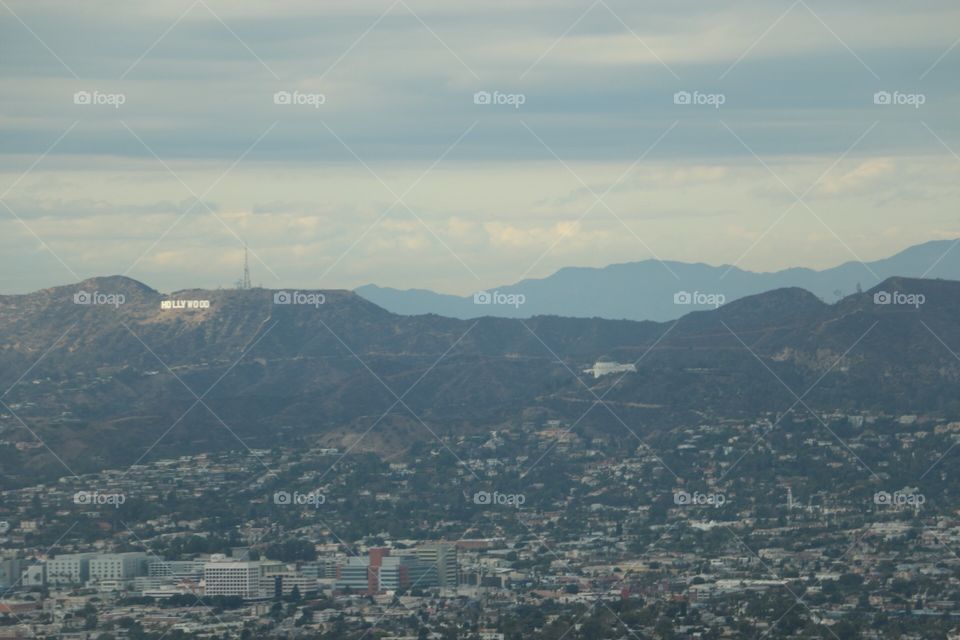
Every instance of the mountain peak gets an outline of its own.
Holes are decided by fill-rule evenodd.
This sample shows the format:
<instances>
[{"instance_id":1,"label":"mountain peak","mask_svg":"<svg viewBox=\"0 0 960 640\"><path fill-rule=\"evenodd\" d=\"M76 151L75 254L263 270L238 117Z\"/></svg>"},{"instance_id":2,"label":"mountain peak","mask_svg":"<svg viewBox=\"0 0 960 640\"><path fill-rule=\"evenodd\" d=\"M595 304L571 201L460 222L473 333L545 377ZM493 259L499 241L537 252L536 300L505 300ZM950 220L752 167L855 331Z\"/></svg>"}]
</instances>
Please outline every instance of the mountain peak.
<instances>
[{"instance_id":1,"label":"mountain peak","mask_svg":"<svg viewBox=\"0 0 960 640\"><path fill-rule=\"evenodd\" d=\"M117 293L132 293L144 295L157 295L159 292L144 283L124 275L111 275L107 276L97 276L85 279L72 287L75 289L87 291L107 291Z\"/></svg>"},{"instance_id":2,"label":"mountain peak","mask_svg":"<svg viewBox=\"0 0 960 640\"><path fill-rule=\"evenodd\" d=\"M536 316L597 317L613 319L671 321L693 311L710 310L711 304L696 304L696 300L712 301L721 296L727 303L765 292L785 291L772 294L780 297L785 304L796 304L814 313L819 305L813 298L832 302L841 300L877 280L897 276L943 278L960 281L960 250L951 251L958 241L938 240L908 248L888 258L869 263L849 262L824 270L796 267L774 272L752 272L732 265L714 266L705 263L647 260L613 264L602 267L565 267L544 278L529 279L488 290L508 294L500 299L523 300L522 304L475 304L473 296L447 295L419 289L400 290L383 287L367 286L357 290L360 295L386 309L402 315L434 314L463 319L485 316L527 318ZM687 292L692 303L677 302L674 297Z\"/></svg>"},{"instance_id":3,"label":"mountain peak","mask_svg":"<svg viewBox=\"0 0 960 640\"><path fill-rule=\"evenodd\" d=\"M786 287L737 299L719 308L716 312L717 317L726 323L735 323L739 326L750 326L792 324L799 320L808 320L821 314L830 306L810 292L798 287Z\"/></svg>"}]
</instances>

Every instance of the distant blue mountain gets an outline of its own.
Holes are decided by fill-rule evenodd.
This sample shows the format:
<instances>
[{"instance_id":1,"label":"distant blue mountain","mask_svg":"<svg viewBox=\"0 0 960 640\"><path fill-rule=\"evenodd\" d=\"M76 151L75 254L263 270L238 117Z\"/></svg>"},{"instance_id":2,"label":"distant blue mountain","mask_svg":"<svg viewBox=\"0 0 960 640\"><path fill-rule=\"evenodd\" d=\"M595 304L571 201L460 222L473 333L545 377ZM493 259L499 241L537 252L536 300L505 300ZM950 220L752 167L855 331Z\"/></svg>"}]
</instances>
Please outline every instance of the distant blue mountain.
<instances>
[{"instance_id":1,"label":"distant blue mountain","mask_svg":"<svg viewBox=\"0 0 960 640\"><path fill-rule=\"evenodd\" d=\"M519 318L541 315L663 321L677 318L691 311L712 308L722 295L725 302L779 288L798 287L811 292L825 301L833 302L856 291L859 284L865 291L888 277L919 277L960 280L960 247L952 248L959 240L930 241L911 247L891 257L867 263L849 262L821 271L804 268L794 268L768 273L749 272L736 267L652 260L610 265L602 268L567 267L543 279L530 279L489 290L488 295L461 297L420 289L402 290L366 285L354 290L358 295L392 312L404 315L436 314L461 319L489 316Z\"/></svg>"}]
</instances>

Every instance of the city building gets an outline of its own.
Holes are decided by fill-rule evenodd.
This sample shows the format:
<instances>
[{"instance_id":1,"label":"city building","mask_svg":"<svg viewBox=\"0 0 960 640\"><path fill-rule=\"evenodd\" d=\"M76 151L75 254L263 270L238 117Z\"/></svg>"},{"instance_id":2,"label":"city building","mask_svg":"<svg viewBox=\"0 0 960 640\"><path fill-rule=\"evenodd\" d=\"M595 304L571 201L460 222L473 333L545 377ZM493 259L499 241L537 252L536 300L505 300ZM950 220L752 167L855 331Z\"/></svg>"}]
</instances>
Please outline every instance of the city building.
<instances>
[{"instance_id":1,"label":"city building","mask_svg":"<svg viewBox=\"0 0 960 640\"><path fill-rule=\"evenodd\" d=\"M416 588L420 589L438 586L437 569L436 564L424 562L414 556L389 556L382 559L381 565L378 569L378 591L398 591Z\"/></svg>"},{"instance_id":2,"label":"city building","mask_svg":"<svg viewBox=\"0 0 960 640\"><path fill-rule=\"evenodd\" d=\"M325 579L336 578L339 564L334 558L319 558L317 561L305 563L300 569L303 575L314 578Z\"/></svg>"},{"instance_id":3,"label":"city building","mask_svg":"<svg viewBox=\"0 0 960 640\"><path fill-rule=\"evenodd\" d=\"M41 587L46 584L46 571L47 567L45 563L41 562L36 562L26 567L21 569L21 575L20 586L24 588Z\"/></svg>"},{"instance_id":4,"label":"city building","mask_svg":"<svg viewBox=\"0 0 960 640\"><path fill-rule=\"evenodd\" d=\"M177 580L188 579L198 581L203 577L204 569L204 562L197 560L163 560L156 558L148 561L147 566L147 575L156 578L170 578Z\"/></svg>"},{"instance_id":5,"label":"city building","mask_svg":"<svg viewBox=\"0 0 960 640\"><path fill-rule=\"evenodd\" d=\"M113 554L101 554L89 559L89 581L100 582L111 580L129 580L146 574L148 558L147 554L140 552L129 552Z\"/></svg>"},{"instance_id":6,"label":"city building","mask_svg":"<svg viewBox=\"0 0 960 640\"><path fill-rule=\"evenodd\" d=\"M100 555L95 553L80 553L78 554L66 554L57 556L48 560L46 564L46 578L48 583L55 586L83 585L89 578L90 560Z\"/></svg>"},{"instance_id":7,"label":"city building","mask_svg":"<svg viewBox=\"0 0 960 640\"><path fill-rule=\"evenodd\" d=\"M459 584L459 568L456 544L448 543L436 543L421 546L416 549L416 555L422 561L436 566L438 586L447 589L455 589Z\"/></svg>"},{"instance_id":8,"label":"city building","mask_svg":"<svg viewBox=\"0 0 960 640\"><path fill-rule=\"evenodd\" d=\"M216 561L204 563L204 592L206 596L237 596L247 599L261 598L261 563L254 562Z\"/></svg>"},{"instance_id":9,"label":"city building","mask_svg":"<svg viewBox=\"0 0 960 640\"><path fill-rule=\"evenodd\" d=\"M284 597L292 595L295 589L301 595L312 594L318 592L318 579L314 577L309 577L301 573L284 568L284 571L270 571L263 574L261 578L261 591L265 597Z\"/></svg>"},{"instance_id":10,"label":"city building","mask_svg":"<svg viewBox=\"0 0 960 640\"><path fill-rule=\"evenodd\" d=\"M21 565L21 560L15 556L0 558L0 589L5 591L12 589L20 583Z\"/></svg>"},{"instance_id":11,"label":"city building","mask_svg":"<svg viewBox=\"0 0 960 640\"><path fill-rule=\"evenodd\" d=\"M339 567L337 580L335 584L335 589L339 591L345 591L355 593L368 593L370 582L370 566L368 558L358 557L350 557L347 562Z\"/></svg>"}]
</instances>

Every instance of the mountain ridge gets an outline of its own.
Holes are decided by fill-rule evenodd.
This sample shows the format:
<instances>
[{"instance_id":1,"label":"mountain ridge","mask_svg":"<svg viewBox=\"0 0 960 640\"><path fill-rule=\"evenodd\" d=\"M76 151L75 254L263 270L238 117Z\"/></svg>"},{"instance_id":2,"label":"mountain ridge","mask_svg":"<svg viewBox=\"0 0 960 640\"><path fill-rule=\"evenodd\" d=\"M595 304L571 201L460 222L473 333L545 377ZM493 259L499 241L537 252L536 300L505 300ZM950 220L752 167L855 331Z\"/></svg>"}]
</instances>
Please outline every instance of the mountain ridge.
<instances>
[{"instance_id":1,"label":"mountain ridge","mask_svg":"<svg viewBox=\"0 0 960 640\"><path fill-rule=\"evenodd\" d=\"M37 468L50 475L64 471L37 438L78 471L129 465L144 455L168 456L227 447L271 447L280 442L317 442L346 449L366 432L361 448L398 452L433 437L462 437L526 421L556 418L587 432L622 435L622 419L644 438L710 416L747 416L787 410L801 392L815 385L804 403L824 411L934 412L960 419L960 360L945 345L960 349L960 281L894 278L830 305L800 288L785 288L745 297L714 309L694 311L670 322L539 316L523 320L488 316L466 321L434 315L404 316L388 312L354 293L341 290L300 290L301 294L322 293L315 305L276 301L274 290L185 290L165 295L136 280L109 277L0 298L0 389L6 390L0 410L0 476L8 485L27 482ZM599 360L636 364L636 373L593 378L583 372ZM78 304L72 296L85 288L130 296L120 304ZM195 298L211 301L207 308L161 309L163 300ZM589 411L598 396L613 412Z\"/></svg>"},{"instance_id":2,"label":"mountain ridge","mask_svg":"<svg viewBox=\"0 0 960 640\"><path fill-rule=\"evenodd\" d=\"M532 278L490 289L505 295L523 296L523 304L476 304L472 296L455 296L422 289L396 289L369 284L354 289L358 294L393 312L408 315L429 313L465 319L488 315L517 318L545 315L663 321L675 319L692 309L707 309L711 304L676 304L673 296L681 292L722 295L727 302L752 294L797 285L827 301L852 293L862 284L895 276L921 276L960 280L960 253L952 250L959 240L936 240L909 247L891 256L867 263L849 261L825 270L796 267L770 272L751 272L732 265L713 266L703 263L649 260L611 264L603 267L564 267L543 278Z\"/></svg>"}]
</instances>

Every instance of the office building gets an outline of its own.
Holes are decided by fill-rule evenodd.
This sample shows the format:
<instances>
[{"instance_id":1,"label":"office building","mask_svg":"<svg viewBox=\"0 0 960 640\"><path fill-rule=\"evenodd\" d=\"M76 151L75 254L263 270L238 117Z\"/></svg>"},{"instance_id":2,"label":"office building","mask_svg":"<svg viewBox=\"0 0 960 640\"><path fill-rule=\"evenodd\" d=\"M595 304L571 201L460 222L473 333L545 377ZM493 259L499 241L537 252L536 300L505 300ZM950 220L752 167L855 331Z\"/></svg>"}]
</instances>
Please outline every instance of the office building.
<instances>
[{"instance_id":1,"label":"office building","mask_svg":"<svg viewBox=\"0 0 960 640\"><path fill-rule=\"evenodd\" d=\"M206 596L237 596L247 599L261 598L261 566L259 562L245 562L220 561L204 563L204 592Z\"/></svg>"},{"instance_id":2,"label":"office building","mask_svg":"<svg viewBox=\"0 0 960 640\"><path fill-rule=\"evenodd\" d=\"M89 569L91 559L100 555L93 553L82 553L78 554L68 554L60 555L48 560L46 564L47 582L54 586L60 586L83 585L89 578Z\"/></svg>"},{"instance_id":3,"label":"office building","mask_svg":"<svg viewBox=\"0 0 960 640\"><path fill-rule=\"evenodd\" d=\"M20 585L21 581L21 560L16 557L12 556L10 557L0 558L0 590L6 591Z\"/></svg>"},{"instance_id":4,"label":"office building","mask_svg":"<svg viewBox=\"0 0 960 640\"><path fill-rule=\"evenodd\" d=\"M356 557L350 557L347 562L339 567L337 580L335 584L335 590L355 593L369 593L370 579L370 567L368 558Z\"/></svg>"},{"instance_id":5,"label":"office building","mask_svg":"<svg viewBox=\"0 0 960 640\"><path fill-rule=\"evenodd\" d=\"M301 596L316 593L319 589L317 578L308 577L300 573L286 569L282 571L271 571L261 576L261 591L265 597L286 597L292 595L295 588Z\"/></svg>"},{"instance_id":6,"label":"office building","mask_svg":"<svg viewBox=\"0 0 960 640\"><path fill-rule=\"evenodd\" d=\"M46 564L42 562L36 562L21 569L21 577L20 586L26 588L37 587L41 587L46 584Z\"/></svg>"},{"instance_id":7,"label":"office building","mask_svg":"<svg viewBox=\"0 0 960 640\"><path fill-rule=\"evenodd\" d=\"M89 562L89 581L102 582L112 580L130 580L136 577L146 575L148 555L141 552L126 552L128 553L100 554L92 557Z\"/></svg>"},{"instance_id":8,"label":"office building","mask_svg":"<svg viewBox=\"0 0 960 640\"><path fill-rule=\"evenodd\" d=\"M437 570L438 587L453 589L459 585L459 567L456 544L448 543L434 543L421 546L416 549L416 555L421 561L435 565Z\"/></svg>"},{"instance_id":9,"label":"office building","mask_svg":"<svg viewBox=\"0 0 960 640\"><path fill-rule=\"evenodd\" d=\"M204 562L192 560L180 561L163 560L155 558L148 561L148 570L147 575L154 578L170 578L175 581L180 580L189 580L198 582L203 577L204 569Z\"/></svg>"},{"instance_id":10,"label":"office building","mask_svg":"<svg viewBox=\"0 0 960 640\"><path fill-rule=\"evenodd\" d=\"M378 583L379 591L397 591L413 589L422 589L438 586L437 569L434 564L424 562L413 556L394 556L392 557L384 557L378 571Z\"/></svg>"},{"instance_id":11,"label":"office building","mask_svg":"<svg viewBox=\"0 0 960 640\"><path fill-rule=\"evenodd\" d=\"M301 568L301 573L306 576L321 579L335 579L337 576L337 572L339 564L334 558L319 558L317 561L305 563Z\"/></svg>"}]
</instances>

